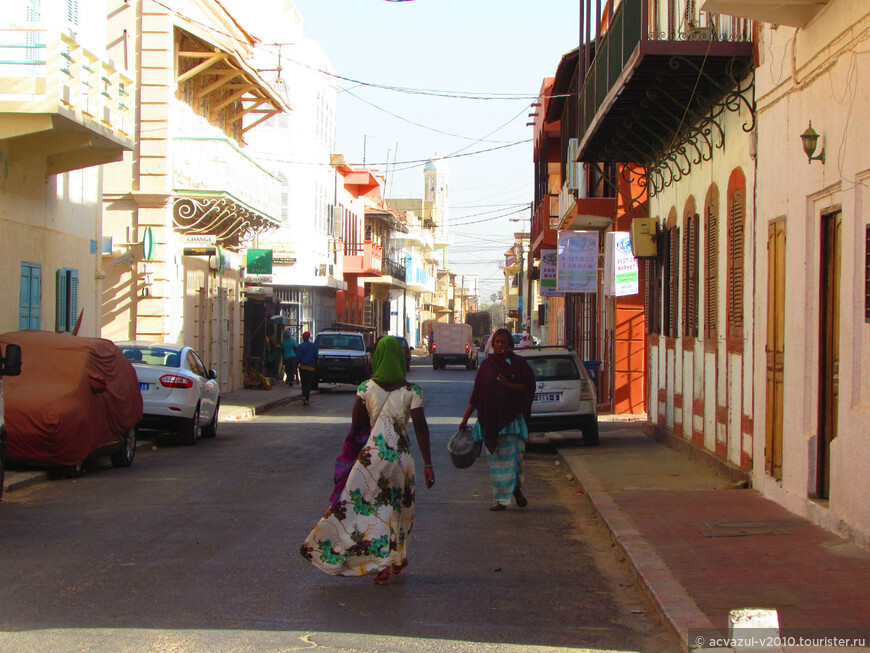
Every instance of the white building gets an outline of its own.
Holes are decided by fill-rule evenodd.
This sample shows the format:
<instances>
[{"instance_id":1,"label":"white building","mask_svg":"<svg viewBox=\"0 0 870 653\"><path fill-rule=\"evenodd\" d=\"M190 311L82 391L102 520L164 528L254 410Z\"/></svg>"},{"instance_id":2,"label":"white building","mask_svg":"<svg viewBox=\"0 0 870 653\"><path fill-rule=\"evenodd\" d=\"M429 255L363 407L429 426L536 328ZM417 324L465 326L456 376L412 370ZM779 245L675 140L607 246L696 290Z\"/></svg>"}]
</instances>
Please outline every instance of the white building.
<instances>
[{"instance_id":1,"label":"white building","mask_svg":"<svg viewBox=\"0 0 870 653\"><path fill-rule=\"evenodd\" d=\"M341 213L338 207L343 182L330 163L330 155L335 152L336 132L336 90L333 78L321 71L333 71L329 60L315 41L304 37L301 16L290 0L274 0L257 4L256 10L247 3L232 0L240 22L260 40L255 55L257 66L293 109L290 113L274 116L249 138L250 152L282 181L281 218L279 227L258 241L256 247L273 251L273 272L267 286L271 287L276 309L285 317L284 323L298 340L304 330L315 332L332 325L337 315L336 292L347 288L342 276Z\"/></svg>"}]
</instances>

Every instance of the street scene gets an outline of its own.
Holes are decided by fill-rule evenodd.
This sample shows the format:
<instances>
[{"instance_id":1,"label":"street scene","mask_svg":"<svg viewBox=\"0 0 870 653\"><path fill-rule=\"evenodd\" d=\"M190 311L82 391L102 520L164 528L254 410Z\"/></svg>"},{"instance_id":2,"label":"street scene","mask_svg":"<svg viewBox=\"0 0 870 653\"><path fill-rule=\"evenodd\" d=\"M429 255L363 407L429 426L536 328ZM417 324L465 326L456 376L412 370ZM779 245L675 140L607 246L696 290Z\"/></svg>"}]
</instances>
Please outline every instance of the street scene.
<instances>
[{"instance_id":1,"label":"street scene","mask_svg":"<svg viewBox=\"0 0 870 653\"><path fill-rule=\"evenodd\" d=\"M0 651L41 651L586 651L651 652L870 650L870 458L866 430L870 401L870 153L865 126L870 115L870 4L853 0L474 0L4 0L0 20L0 487Z\"/></svg>"},{"instance_id":2,"label":"street scene","mask_svg":"<svg viewBox=\"0 0 870 653\"><path fill-rule=\"evenodd\" d=\"M537 447L526 456L527 507L491 514L485 459L470 468L454 469L444 450L471 392L473 373L462 369L432 370L428 358L416 358L409 377L423 388L437 483L430 489L418 488L418 515L413 527L408 568L387 587L375 587L369 578L334 578L316 569L299 555L300 545L328 505L334 463L350 418L354 387L340 384L315 394L307 407L285 387L262 395L284 394L288 402L250 420L224 422L217 438L188 448L169 437L141 441L134 466L120 471L101 464L78 479L47 480L7 493L3 506L3 574L0 650L9 651L296 651L316 646L327 651L672 651L677 646L633 577L567 465L552 447Z\"/></svg>"}]
</instances>

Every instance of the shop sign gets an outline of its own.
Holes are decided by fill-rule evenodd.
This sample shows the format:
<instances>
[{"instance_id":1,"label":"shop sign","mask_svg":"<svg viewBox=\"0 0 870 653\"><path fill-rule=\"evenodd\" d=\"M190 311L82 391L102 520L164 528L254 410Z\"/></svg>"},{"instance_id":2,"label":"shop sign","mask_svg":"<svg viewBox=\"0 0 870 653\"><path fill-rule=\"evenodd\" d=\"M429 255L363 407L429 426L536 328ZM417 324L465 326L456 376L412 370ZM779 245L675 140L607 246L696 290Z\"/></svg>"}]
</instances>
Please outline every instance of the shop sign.
<instances>
[{"instance_id":1,"label":"shop sign","mask_svg":"<svg viewBox=\"0 0 870 653\"><path fill-rule=\"evenodd\" d=\"M637 294L639 290L637 260L631 252L631 240L629 232L607 232L606 237L605 264L605 294L612 296L624 296Z\"/></svg>"},{"instance_id":2,"label":"shop sign","mask_svg":"<svg viewBox=\"0 0 870 653\"><path fill-rule=\"evenodd\" d=\"M557 250L551 249L541 249L540 280L540 296L545 297L564 296L564 293L556 291L557 279Z\"/></svg>"},{"instance_id":3,"label":"shop sign","mask_svg":"<svg viewBox=\"0 0 870 653\"><path fill-rule=\"evenodd\" d=\"M597 289L598 261L598 233L581 231L559 231L558 235L557 264L557 282L556 289L561 292L576 292L595 293Z\"/></svg>"},{"instance_id":4,"label":"shop sign","mask_svg":"<svg viewBox=\"0 0 870 653\"><path fill-rule=\"evenodd\" d=\"M261 275L259 274L271 275L273 271L273 249L248 249L246 255L246 270L248 275Z\"/></svg>"}]
</instances>

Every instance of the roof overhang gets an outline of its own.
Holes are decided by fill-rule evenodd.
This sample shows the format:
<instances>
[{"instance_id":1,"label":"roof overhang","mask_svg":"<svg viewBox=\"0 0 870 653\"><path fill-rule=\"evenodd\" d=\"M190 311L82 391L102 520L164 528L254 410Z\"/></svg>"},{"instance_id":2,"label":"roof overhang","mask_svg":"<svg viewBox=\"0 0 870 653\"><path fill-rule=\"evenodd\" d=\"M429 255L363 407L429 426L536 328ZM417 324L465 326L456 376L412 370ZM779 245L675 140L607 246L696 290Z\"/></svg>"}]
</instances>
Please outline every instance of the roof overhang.
<instances>
[{"instance_id":1,"label":"roof overhang","mask_svg":"<svg viewBox=\"0 0 870 653\"><path fill-rule=\"evenodd\" d=\"M202 44L202 48L177 51L178 62L176 83L180 84L198 77L201 83L194 100L201 101L210 95L213 99L210 109L214 117L227 108L236 107L228 117L228 121L233 122L249 117L254 119L242 129L243 133L249 130L279 113L289 113L292 109L257 72L238 53L222 49L189 32L191 40Z\"/></svg>"},{"instance_id":2,"label":"roof overhang","mask_svg":"<svg viewBox=\"0 0 870 653\"><path fill-rule=\"evenodd\" d=\"M786 25L801 28L806 27L821 9L828 5L828 0L706 0L701 9L706 12L724 14L731 16L747 18L768 23Z\"/></svg>"}]
</instances>

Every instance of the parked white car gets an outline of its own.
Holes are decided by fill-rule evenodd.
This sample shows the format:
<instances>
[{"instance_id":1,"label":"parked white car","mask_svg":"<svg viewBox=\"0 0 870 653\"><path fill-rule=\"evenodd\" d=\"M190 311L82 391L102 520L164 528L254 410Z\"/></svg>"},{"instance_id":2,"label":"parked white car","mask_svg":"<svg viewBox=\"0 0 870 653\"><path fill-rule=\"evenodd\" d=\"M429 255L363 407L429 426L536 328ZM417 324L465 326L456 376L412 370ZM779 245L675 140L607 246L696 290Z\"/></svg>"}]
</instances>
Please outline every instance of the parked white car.
<instances>
[{"instance_id":1,"label":"parked white car","mask_svg":"<svg viewBox=\"0 0 870 653\"><path fill-rule=\"evenodd\" d=\"M116 343L135 369L143 399L143 412L142 427L177 431L185 444L194 445L198 437L211 438L216 437L220 399L220 388L214 370L206 368L198 354L190 347L162 342L127 341Z\"/></svg>"},{"instance_id":2,"label":"parked white car","mask_svg":"<svg viewBox=\"0 0 870 653\"><path fill-rule=\"evenodd\" d=\"M523 357L533 369L536 379L535 395L531 410L531 421L528 427L533 432L581 430L584 445L597 445L599 441L596 392L594 384L583 363L572 349L559 346L540 346L515 350L515 353Z\"/></svg>"}]
</instances>

